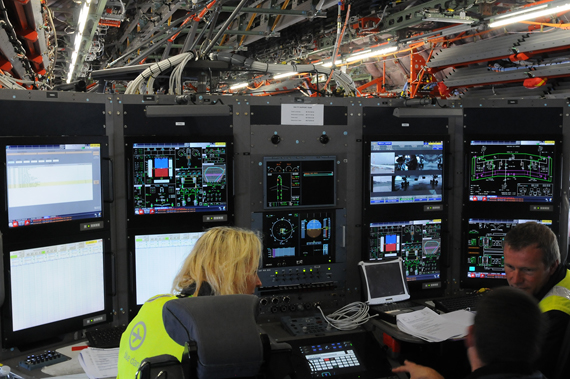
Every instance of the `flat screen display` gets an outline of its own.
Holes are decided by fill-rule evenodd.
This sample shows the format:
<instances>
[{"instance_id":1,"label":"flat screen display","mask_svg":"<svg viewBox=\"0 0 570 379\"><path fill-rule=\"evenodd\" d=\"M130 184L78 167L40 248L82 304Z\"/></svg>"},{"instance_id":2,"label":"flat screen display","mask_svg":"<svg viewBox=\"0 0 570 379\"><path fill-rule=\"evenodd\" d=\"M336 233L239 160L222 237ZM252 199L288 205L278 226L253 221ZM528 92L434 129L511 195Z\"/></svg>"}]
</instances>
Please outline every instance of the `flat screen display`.
<instances>
[{"instance_id":1,"label":"flat screen display","mask_svg":"<svg viewBox=\"0 0 570 379\"><path fill-rule=\"evenodd\" d=\"M466 263L467 270L465 274L467 278L474 279L506 279L504 268L503 242L506 235L511 229L520 224L532 221L543 224L551 228L553 224L552 220L509 219L496 219L468 218L467 238Z\"/></svg>"},{"instance_id":2,"label":"flat screen display","mask_svg":"<svg viewBox=\"0 0 570 379\"><path fill-rule=\"evenodd\" d=\"M228 184L228 147L226 142L215 142L132 143L132 186L134 211L135 215L147 215L198 212L227 211L229 193Z\"/></svg>"},{"instance_id":3,"label":"flat screen display","mask_svg":"<svg viewBox=\"0 0 570 379\"><path fill-rule=\"evenodd\" d=\"M407 281L417 281L439 279L441 271L442 236L441 229L442 223L441 219L412 220L369 223L369 248L368 257L370 261L389 259L401 257L403 261Z\"/></svg>"},{"instance_id":4,"label":"flat screen display","mask_svg":"<svg viewBox=\"0 0 570 379\"><path fill-rule=\"evenodd\" d=\"M7 281L10 306L3 306L3 345L8 346L20 346L54 337L60 334L72 332L91 325L107 321L105 280L104 245L103 239L93 239L69 243L39 246L25 249L14 249L6 248L10 270Z\"/></svg>"},{"instance_id":5,"label":"flat screen display","mask_svg":"<svg viewBox=\"0 0 570 379\"><path fill-rule=\"evenodd\" d=\"M468 154L469 202L553 202L557 172L556 163L556 140L482 140L470 140L468 144Z\"/></svg>"},{"instance_id":6,"label":"flat screen display","mask_svg":"<svg viewBox=\"0 0 570 379\"><path fill-rule=\"evenodd\" d=\"M33 145L17 145L9 144L5 146L6 162L8 228L17 228L34 225L90 218L102 218L101 155L101 145L97 143L87 144L70 143L68 144Z\"/></svg>"},{"instance_id":7,"label":"flat screen display","mask_svg":"<svg viewBox=\"0 0 570 379\"><path fill-rule=\"evenodd\" d=\"M136 304L141 305L153 296L160 294L166 294L171 292L173 282L174 278L179 271L185 259L191 252L199 238L203 235L204 232L192 232L188 233L174 233L135 235L135 276Z\"/></svg>"},{"instance_id":8,"label":"flat screen display","mask_svg":"<svg viewBox=\"0 0 570 379\"><path fill-rule=\"evenodd\" d=\"M351 341L349 340L340 340L337 342L326 342L309 345L300 346L301 353L308 362L311 373L311 377L327 377L358 373L366 370L364 364L358 355Z\"/></svg>"},{"instance_id":9,"label":"flat screen display","mask_svg":"<svg viewBox=\"0 0 570 379\"><path fill-rule=\"evenodd\" d=\"M264 157L265 178L264 203L266 209L277 208L292 208L322 206L336 206L336 181L335 177L336 169L336 158L330 156L318 157Z\"/></svg>"},{"instance_id":10,"label":"flat screen display","mask_svg":"<svg viewBox=\"0 0 570 379\"><path fill-rule=\"evenodd\" d=\"M294 266L331 263L335 263L335 231L334 227L335 221L335 210L329 211L315 211L281 212L267 213L263 215L263 249L262 264L263 268L273 267Z\"/></svg>"},{"instance_id":11,"label":"flat screen display","mask_svg":"<svg viewBox=\"0 0 570 379\"><path fill-rule=\"evenodd\" d=\"M389 204L416 203L443 202L444 140L420 140L410 141L388 140L371 140L370 145L369 178L368 185L370 204L376 205Z\"/></svg>"}]
</instances>

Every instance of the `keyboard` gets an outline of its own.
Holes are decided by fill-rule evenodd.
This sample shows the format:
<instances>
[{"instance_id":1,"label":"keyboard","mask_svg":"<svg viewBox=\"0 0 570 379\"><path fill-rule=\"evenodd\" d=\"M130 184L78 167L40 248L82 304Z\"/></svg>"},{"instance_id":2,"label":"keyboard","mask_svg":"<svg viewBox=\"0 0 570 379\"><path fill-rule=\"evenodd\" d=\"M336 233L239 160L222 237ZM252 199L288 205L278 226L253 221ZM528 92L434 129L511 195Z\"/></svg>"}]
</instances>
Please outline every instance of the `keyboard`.
<instances>
[{"instance_id":1,"label":"keyboard","mask_svg":"<svg viewBox=\"0 0 570 379\"><path fill-rule=\"evenodd\" d=\"M458 310L462 310L476 311L478 302L485 295L482 293L477 293L475 294L468 294L444 298L433 300L436 308L446 313L451 312Z\"/></svg>"},{"instance_id":2,"label":"keyboard","mask_svg":"<svg viewBox=\"0 0 570 379\"><path fill-rule=\"evenodd\" d=\"M99 329L86 332L86 336L89 342L89 347L102 348L114 348L119 347L120 341L122 334L126 329L126 326L117 326L109 328Z\"/></svg>"}]
</instances>

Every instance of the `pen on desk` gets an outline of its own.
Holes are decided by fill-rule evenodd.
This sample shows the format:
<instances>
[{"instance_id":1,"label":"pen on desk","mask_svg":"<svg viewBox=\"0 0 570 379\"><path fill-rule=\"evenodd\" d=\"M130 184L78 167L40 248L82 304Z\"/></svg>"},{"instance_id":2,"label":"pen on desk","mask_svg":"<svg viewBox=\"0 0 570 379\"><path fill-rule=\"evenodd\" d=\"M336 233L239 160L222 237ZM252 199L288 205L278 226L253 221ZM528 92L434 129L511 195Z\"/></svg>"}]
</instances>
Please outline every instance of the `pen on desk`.
<instances>
[{"instance_id":1,"label":"pen on desk","mask_svg":"<svg viewBox=\"0 0 570 379\"><path fill-rule=\"evenodd\" d=\"M80 346L73 346L71 349L71 351L77 351L85 349L89 347L90 346L84 345Z\"/></svg>"}]
</instances>

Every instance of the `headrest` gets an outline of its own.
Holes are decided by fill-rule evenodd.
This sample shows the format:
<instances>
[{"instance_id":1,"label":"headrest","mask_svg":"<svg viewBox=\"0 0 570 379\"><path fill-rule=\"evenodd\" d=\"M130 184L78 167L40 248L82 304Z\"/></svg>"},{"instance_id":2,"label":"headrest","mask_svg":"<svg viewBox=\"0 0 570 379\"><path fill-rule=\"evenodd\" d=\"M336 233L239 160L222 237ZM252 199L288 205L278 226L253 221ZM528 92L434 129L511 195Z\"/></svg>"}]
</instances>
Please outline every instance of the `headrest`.
<instances>
[{"instance_id":1,"label":"headrest","mask_svg":"<svg viewBox=\"0 0 570 379\"><path fill-rule=\"evenodd\" d=\"M253 295L223 295L217 296L189 297L168 301L163 308L163 319L166 331L173 340L182 346L189 341L196 341L198 352L198 378L217 379L231 377L244 377L257 375L263 360L263 347L256 321L259 299Z\"/></svg>"}]
</instances>

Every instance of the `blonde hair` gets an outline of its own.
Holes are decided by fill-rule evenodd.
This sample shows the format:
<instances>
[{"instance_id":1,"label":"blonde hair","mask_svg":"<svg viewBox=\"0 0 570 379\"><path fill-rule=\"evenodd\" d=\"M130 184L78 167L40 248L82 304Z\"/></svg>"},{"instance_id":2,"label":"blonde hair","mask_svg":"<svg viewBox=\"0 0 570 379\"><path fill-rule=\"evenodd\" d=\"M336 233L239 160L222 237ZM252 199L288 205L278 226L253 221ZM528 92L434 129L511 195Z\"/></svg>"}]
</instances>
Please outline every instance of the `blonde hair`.
<instances>
[{"instance_id":1,"label":"blonde hair","mask_svg":"<svg viewBox=\"0 0 570 379\"><path fill-rule=\"evenodd\" d=\"M197 295L203 283L207 281L215 295L238 294L245 294L247 289L247 280L256 273L260 261L262 245L260 239L256 233L252 231L235 227L214 227L205 232L198 240L193 249L184 262L173 283L172 292L179 293L185 288L193 284L195 285L195 291L193 295Z\"/></svg>"}]
</instances>

